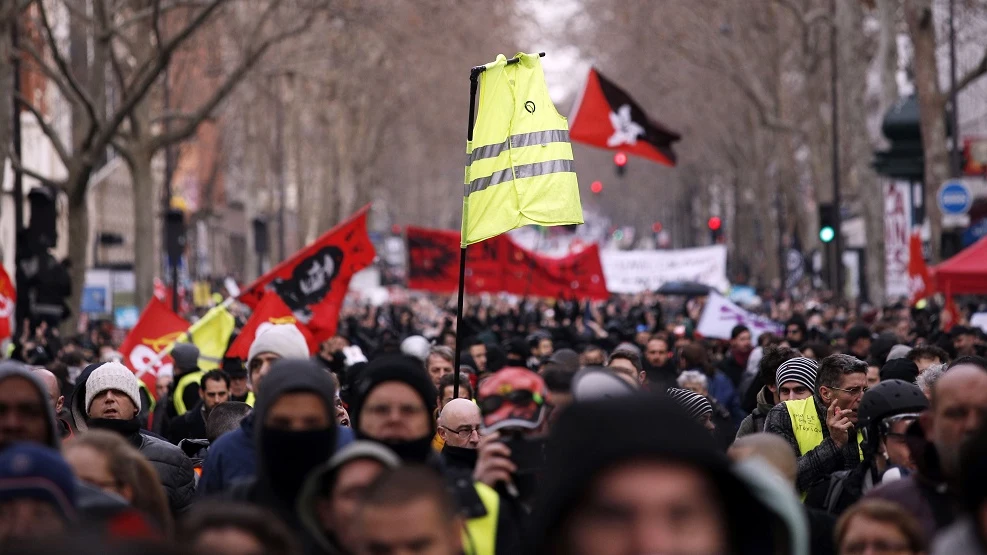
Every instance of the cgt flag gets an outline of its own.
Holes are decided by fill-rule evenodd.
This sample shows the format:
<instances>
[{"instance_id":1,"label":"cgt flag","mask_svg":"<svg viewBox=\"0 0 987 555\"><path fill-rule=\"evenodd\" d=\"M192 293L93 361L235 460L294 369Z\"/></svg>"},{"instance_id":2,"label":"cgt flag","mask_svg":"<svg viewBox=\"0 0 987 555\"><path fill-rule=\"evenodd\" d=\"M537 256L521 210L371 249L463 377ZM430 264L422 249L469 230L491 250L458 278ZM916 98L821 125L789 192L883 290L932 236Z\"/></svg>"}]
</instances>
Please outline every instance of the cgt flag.
<instances>
[{"instance_id":1,"label":"cgt flag","mask_svg":"<svg viewBox=\"0 0 987 555\"><path fill-rule=\"evenodd\" d=\"M571 119L570 136L572 140L605 149L620 150L646 158L661 164L672 166L676 165L676 156L672 148L673 143L681 139L680 135L648 117L643 110L628 94L598 72L595 68L591 68L585 87L575 104Z\"/></svg>"},{"instance_id":2,"label":"cgt flag","mask_svg":"<svg viewBox=\"0 0 987 555\"><path fill-rule=\"evenodd\" d=\"M374 248L367 234L367 214L371 205L367 205L358 211L353 217L331 229L315 241L261 277L243 291L238 300L256 310L267 290L276 292L298 319L306 325L316 340L320 342L334 336L337 326L338 314L353 274L372 263L376 255Z\"/></svg>"},{"instance_id":3,"label":"cgt flag","mask_svg":"<svg viewBox=\"0 0 987 555\"><path fill-rule=\"evenodd\" d=\"M170 356L159 357L159 353L173 344L189 327L189 323L174 313L159 298L155 297L148 304L137 323L124 340L120 348L125 363L144 383L150 392L154 392L158 373L162 371L172 371L173 361Z\"/></svg>"},{"instance_id":4,"label":"cgt flag","mask_svg":"<svg viewBox=\"0 0 987 555\"><path fill-rule=\"evenodd\" d=\"M256 336L272 325L285 324L294 324L302 333L308 344L310 355L317 351L318 345L308 328L295 317L291 310L281 299L278 295L269 291L262 299L242 329L238 337L230 346L225 356L229 358L236 358L246 361L250 347Z\"/></svg>"},{"instance_id":5,"label":"cgt flag","mask_svg":"<svg viewBox=\"0 0 987 555\"><path fill-rule=\"evenodd\" d=\"M15 312L16 298L16 292L14 284L6 270L0 264L0 340L11 337L13 333L13 329L11 325L11 319Z\"/></svg>"}]
</instances>

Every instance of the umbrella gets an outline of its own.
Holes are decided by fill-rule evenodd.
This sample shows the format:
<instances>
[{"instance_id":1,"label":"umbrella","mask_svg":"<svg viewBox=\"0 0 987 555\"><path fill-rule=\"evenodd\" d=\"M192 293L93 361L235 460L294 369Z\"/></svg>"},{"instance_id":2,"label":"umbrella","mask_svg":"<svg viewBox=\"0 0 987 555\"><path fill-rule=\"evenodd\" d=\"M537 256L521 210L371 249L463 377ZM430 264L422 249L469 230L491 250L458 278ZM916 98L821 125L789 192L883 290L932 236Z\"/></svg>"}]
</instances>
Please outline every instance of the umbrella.
<instances>
[{"instance_id":1,"label":"umbrella","mask_svg":"<svg viewBox=\"0 0 987 555\"><path fill-rule=\"evenodd\" d=\"M672 296L704 296L709 294L712 289L711 287L697 282L681 281L671 281L665 283L658 288L656 292L658 294Z\"/></svg>"}]
</instances>

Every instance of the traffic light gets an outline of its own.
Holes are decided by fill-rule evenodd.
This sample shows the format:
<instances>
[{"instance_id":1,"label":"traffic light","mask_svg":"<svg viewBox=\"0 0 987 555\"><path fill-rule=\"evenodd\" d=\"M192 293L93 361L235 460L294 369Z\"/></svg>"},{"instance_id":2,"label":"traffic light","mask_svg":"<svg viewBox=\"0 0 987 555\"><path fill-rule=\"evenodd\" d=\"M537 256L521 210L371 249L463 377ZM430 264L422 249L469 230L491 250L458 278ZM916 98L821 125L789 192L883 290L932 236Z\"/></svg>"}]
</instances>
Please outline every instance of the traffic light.
<instances>
[{"instance_id":1,"label":"traffic light","mask_svg":"<svg viewBox=\"0 0 987 555\"><path fill-rule=\"evenodd\" d=\"M598 181L593 181L591 184L591 189L592 193L596 194L600 194L601 193L603 189L603 185L601 181L597 180Z\"/></svg>"},{"instance_id":2,"label":"traffic light","mask_svg":"<svg viewBox=\"0 0 987 555\"><path fill-rule=\"evenodd\" d=\"M170 265L177 266L181 257L184 252L186 243L185 214L181 210L173 209L169 209L165 215L166 250Z\"/></svg>"},{"instance_id":3,"label":"traffic light","mask_svg":"<svg viewBox=\"0 0 987 555\"><path fill-rule=\"evenodd\" d=\"M710 231L711 241L714 245L722 242L722 221L720 217L717 216L713 216L708 219L707 226Z\"/></svg>"},{"instance_id":4,"label":"traffic light","mask_svg":"<svg viewBox=\"0 0 987 555\"><path fill-rule=\"evenodd\" d=\"M268 252L269 244L268 229L266 220L260 217L252 219L252 224L254 239L254 251L259 257L263 257Z\"/></svg>"},{"instance_id":5,"label":"traffic light","mask_svg":"<svg viewBox=\"0 0 987 555\"><path fill-rule=\"evenodd\" d=\"M623 176L626 170L626 166L628 162L628 158L627 154L621 151L619 151L614 154L613 160L615 165L617 176Z\"/></svg>"},{"instance_id":6,"label":"traffic light","mask_svg":"<svg viewBox=\"0 0 987 555\"><path fill-rule=\"evenodd\" d=\"M47 186L37 186L27 194L30 206L30 220L28 228L30 236L42 250L55 247L57 240L57 214L56 203L57 193L54 188Z\"/></svg>"},{"instance_id":7,"label":"traffic light","mask_svg":"<svg viewBox=\"0 0 987 555\"><path fill-rule=\"evenodd\" d=\"M663 228L663 224L659 221L657 221L653 223L652 228L653 233L657 234L661 232Z\"/></svg>"},{"instance_id":8,"label":"traffic light","mask_svg":"<svg viewBox=\"0 0 987 555\"><path fill-rule=\"evenodd\" d=\"M818 208L819 210L819 238L821 242L829 244L835 237L835 233L836 215L833 204L820 204Z\"/></svg>"}]
</instances>

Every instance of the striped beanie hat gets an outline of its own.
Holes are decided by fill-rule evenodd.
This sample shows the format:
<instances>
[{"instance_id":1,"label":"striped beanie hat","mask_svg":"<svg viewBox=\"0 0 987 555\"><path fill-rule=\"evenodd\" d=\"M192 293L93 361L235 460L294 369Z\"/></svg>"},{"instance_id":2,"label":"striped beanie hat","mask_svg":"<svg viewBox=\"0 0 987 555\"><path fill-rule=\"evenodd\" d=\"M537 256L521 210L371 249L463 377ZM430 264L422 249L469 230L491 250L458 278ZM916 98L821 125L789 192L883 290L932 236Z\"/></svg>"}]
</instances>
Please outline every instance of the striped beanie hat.
<instances>
[{"instance_id":1,"label":"striped beanie hat","mask_svg":"<svg viewBox=\"0 0 987 555\"><path fill-rule=\"evenodd\" d=\"M784 362L778 368L776 372L776 384L779 386L786 382L793 381L808 388L809 390L814 391L818 368L818 363L813 359L802 357L797 357Z\"/></svg>"},{"instance_id":2,"label":"striped beanie hat","mask_svg":"<svg viewBox=\"0 0 987 555\"><path fill-rule=\"evenodd\" d=\"M667 390L667 394L678 404L685 409L688 414L694 419L698 421L704 416L712 412L712 404L703 396L686 389L676 388L672 387Z\"/></svg>"}]
</instances>

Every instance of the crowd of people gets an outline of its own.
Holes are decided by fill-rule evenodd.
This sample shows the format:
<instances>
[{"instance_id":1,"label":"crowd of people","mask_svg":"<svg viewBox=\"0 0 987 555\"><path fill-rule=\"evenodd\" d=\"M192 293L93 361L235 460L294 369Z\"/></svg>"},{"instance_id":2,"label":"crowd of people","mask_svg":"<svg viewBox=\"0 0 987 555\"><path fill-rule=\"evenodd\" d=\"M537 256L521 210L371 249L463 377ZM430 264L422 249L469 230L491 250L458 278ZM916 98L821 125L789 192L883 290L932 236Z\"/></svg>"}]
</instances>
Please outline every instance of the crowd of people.
<instances>
[{"instance_id":1,"label":"crowd of people","mask_svg":"<svg viewBox=\"0 0 987 555\"><path fill-rule=\"evenodd\" d=\"M729 340L710 340L694 332L701 303L643 295L596 303L471 299L457 333L452 308L430 297L383 307L346 307L337 334L313 353L295 324L272 325L253 339L246 360L224 359L218 368L206 370L196 346L181 342L171 351L174 372L159 374L153 392L121 360L108 330L64 340L45 328L19 338L0 368L0 553L354 554L734 554L987 554L987 482L979 464L987 458L987 343L981 330L957 324L942 330L937 315L901 306L852 310L825 303L774 303L769 314L785 324L782 336L735 326Z\"/></svg>"}]
</instances>

